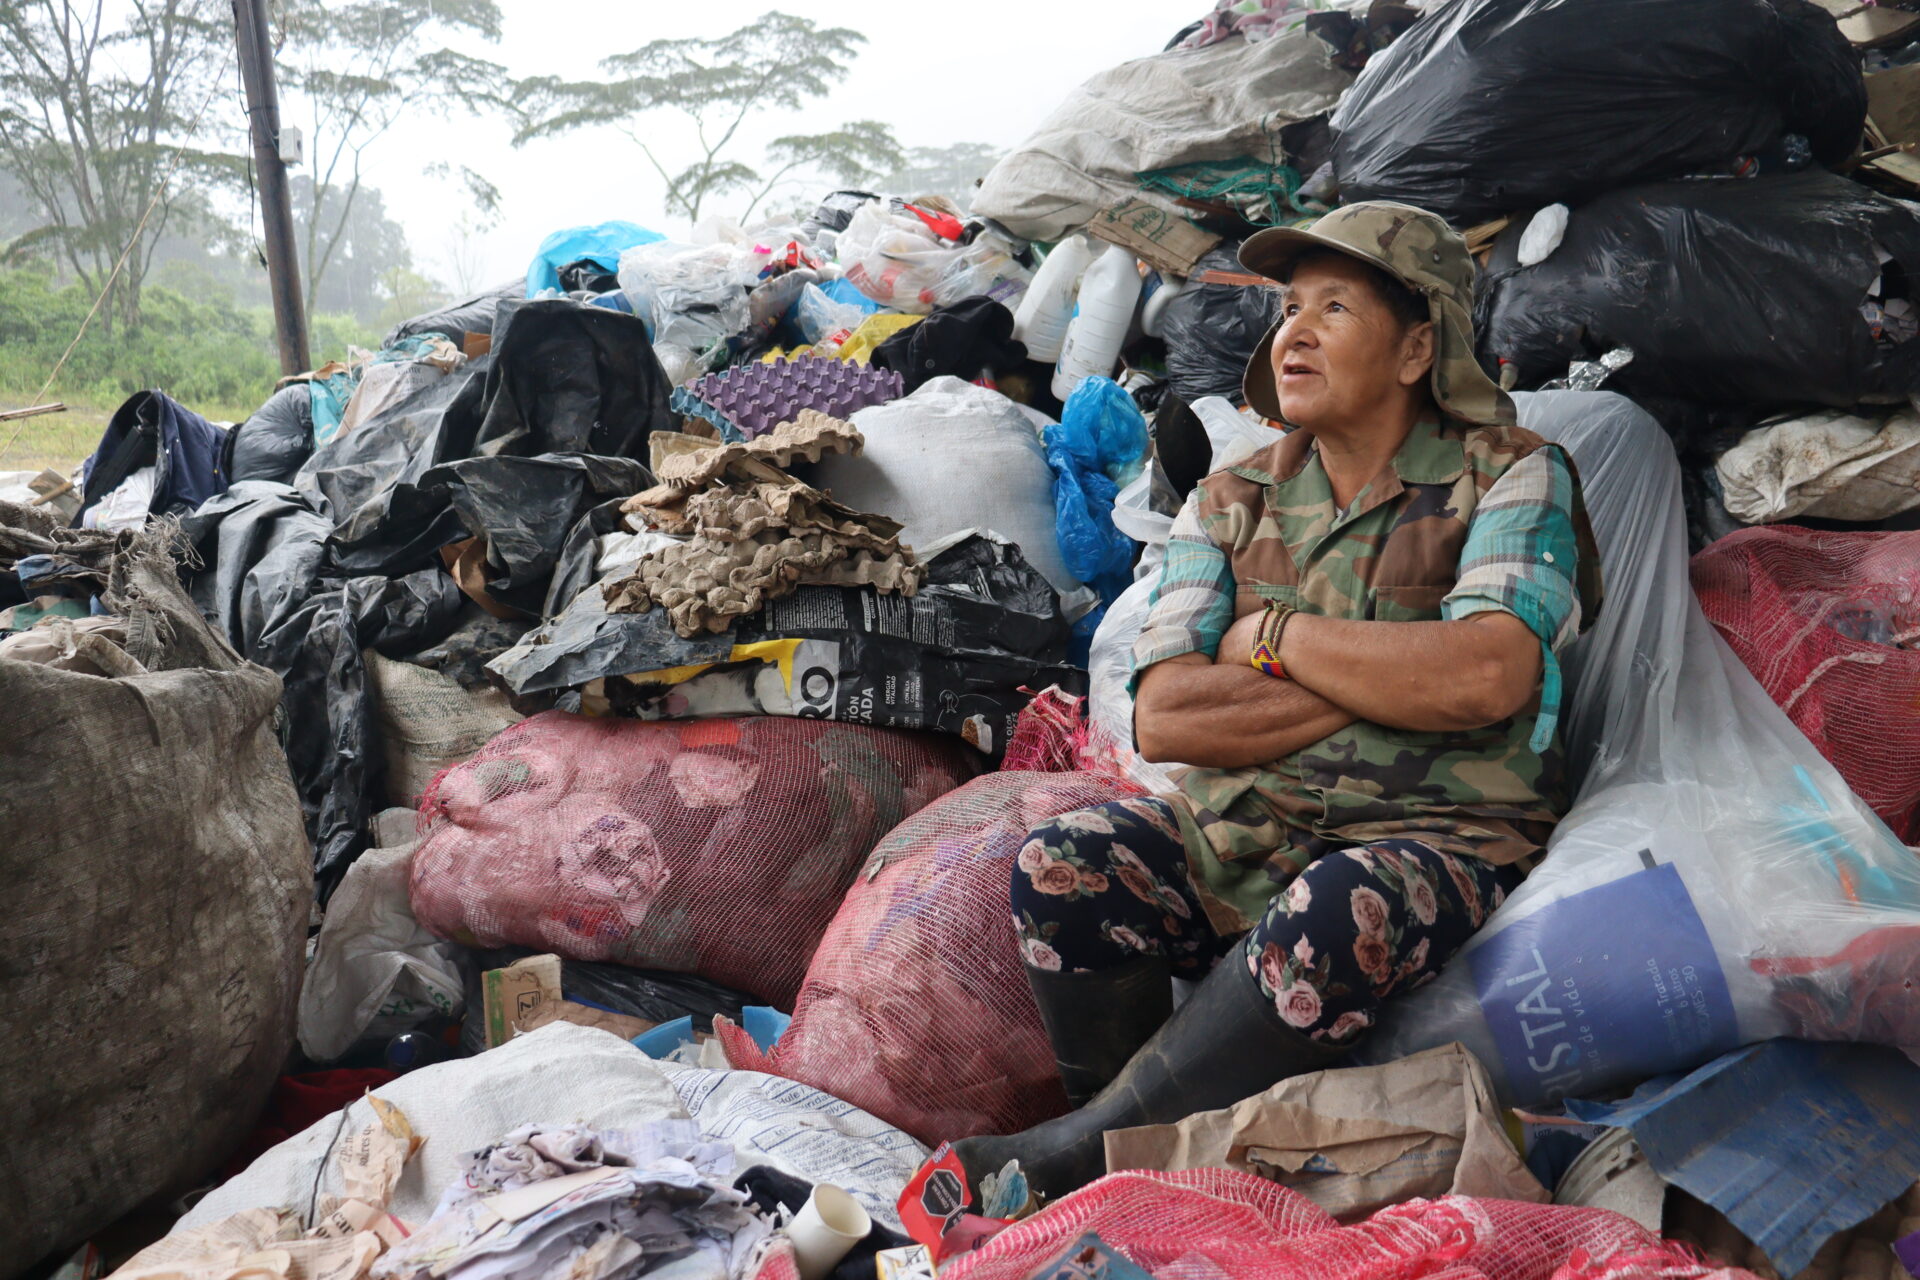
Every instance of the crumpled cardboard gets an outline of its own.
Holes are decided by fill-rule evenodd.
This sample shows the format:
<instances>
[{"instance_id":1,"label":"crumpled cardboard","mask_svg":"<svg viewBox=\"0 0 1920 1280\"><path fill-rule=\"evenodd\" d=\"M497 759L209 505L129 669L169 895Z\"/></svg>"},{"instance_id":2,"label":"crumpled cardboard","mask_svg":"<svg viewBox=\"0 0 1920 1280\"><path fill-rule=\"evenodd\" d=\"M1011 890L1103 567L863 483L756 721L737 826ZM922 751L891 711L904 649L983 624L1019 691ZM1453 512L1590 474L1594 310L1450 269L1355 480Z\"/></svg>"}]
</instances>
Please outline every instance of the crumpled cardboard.
<instances>
[{"instance_id":1,"label":"crumpled cardboard","mask_svg":"<svg viewBox=\"0 0 1920 1280\"><path fill-rule=\"evenodd\" d=\"M1386 1206L1414 1198L1452 1194L1546 1203L1551 1197L1528 1170L1502 1129L1500 1110L1484 1068L1464 1046L1454 1043L1383 1065L1334 1069L1291 1078L1230 1108L1199 1113L1175 1124L1110 1131L1105 1135L1108 1172L1132 1169L1168 1171L1222 1167L1258 1174L1301 1193L1343 1222L1357 1221Z\"/></svg>"},{"instance_id":2,"label":"crumpled cardboard","mask_svg":"<svg viewBox=\"0 0 1920 1280\"><path fill-rule=\"evenodd\" d=\"M801 585L864 586L912 596L924 580L926 570L898 539L903 526L889 517L856 511L779 469L796 457L816 461L826 452L858 452L864 440L852 425L814 410L803 410L797 418L752 441L720 444L654 437L653 462L661 483L627 500L621 508L630 520L688 540L647 554L630 575L603 585L608 613L643 612L657 605L667 610L680 637L727 631L735 621Z\"/></svg>"}]
</instances>

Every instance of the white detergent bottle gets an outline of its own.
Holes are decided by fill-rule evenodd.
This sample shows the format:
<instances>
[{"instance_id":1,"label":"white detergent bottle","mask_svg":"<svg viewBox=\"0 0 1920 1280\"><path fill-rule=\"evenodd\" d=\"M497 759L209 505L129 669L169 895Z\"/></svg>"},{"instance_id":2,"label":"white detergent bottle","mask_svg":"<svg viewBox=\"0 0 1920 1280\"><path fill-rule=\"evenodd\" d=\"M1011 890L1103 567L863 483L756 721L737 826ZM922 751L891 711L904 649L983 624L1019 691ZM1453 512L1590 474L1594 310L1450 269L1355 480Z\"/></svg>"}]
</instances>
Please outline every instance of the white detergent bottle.
<instances>
[{"instance_id":1,"label":"white detergent bottle","mask_svg":"<svg viewBox=\"0 0 1920 1280\"><path fill-rule=\"evenodd\" d=\"M1081 381L1090 376L1107 376L1112 374L1138 302L1143 283L1133 254L1122 247L1109 244L1088 269L1080 290L1078 311L1069 326L1051 383L1053 394L1063 402Z\"/></svg>"},{"instance_id":2,"label":"white detergent bottle","mask_svg":"<svg viewBox=\"0 0 1920 1280\"><path fill-rule=\"evenodd\" d=\"M1075 234L1062 241L1043 261L1019 304L1015 314L1014 337L1025 344L1030 358L1046 364L1058 360L1062 343L1073 314L1076 288L1094 253L1086 234Z\"/></svg>"}]
</instances>

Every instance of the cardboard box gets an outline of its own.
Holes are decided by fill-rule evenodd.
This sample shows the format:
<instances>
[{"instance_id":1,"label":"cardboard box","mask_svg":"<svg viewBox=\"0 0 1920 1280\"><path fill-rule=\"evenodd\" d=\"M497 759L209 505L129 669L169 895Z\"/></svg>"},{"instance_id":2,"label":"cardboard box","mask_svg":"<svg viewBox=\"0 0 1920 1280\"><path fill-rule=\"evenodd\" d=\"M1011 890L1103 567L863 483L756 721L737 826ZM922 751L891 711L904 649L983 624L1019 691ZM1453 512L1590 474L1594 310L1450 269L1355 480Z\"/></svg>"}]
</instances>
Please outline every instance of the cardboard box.
<instances>
[{"instance_id":1,"label":"cardboard box","mask_svg":"<svg viewBox=\"0 0 1920 1280\"><path fill-rule=\"evenodd\" d=\"M525 958L508 967L489 971L482 976L483 1012L487 1049L497 1047L518 1034L518 1023L542 1004L562 1000L560 958L549 954Z\"/></svg>"}]
</instances>

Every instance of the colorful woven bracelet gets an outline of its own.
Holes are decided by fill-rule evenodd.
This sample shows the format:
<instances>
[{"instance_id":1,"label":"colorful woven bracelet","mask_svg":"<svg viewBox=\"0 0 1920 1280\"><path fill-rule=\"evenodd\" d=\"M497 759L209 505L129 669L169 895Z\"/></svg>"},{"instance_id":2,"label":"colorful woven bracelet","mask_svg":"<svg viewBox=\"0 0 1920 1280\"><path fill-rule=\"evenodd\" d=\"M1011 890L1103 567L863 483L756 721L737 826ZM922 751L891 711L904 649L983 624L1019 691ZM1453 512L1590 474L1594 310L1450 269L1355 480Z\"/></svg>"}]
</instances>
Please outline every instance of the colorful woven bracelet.
<instances>
[{"instance_id":1,"label":"colorful woven bracelet","mask_svg":"<svg viewBox=\"0 0 1920 1280\"><path fill-rule=\"evenodd\" d=\"M1275 678L1287 679L1279 655L1280 641L1287 620L1295 611L1294 607L1283 604L1269 604L1252 647L1250 660L1253 667Z\"/></svg>"}]
</instances>

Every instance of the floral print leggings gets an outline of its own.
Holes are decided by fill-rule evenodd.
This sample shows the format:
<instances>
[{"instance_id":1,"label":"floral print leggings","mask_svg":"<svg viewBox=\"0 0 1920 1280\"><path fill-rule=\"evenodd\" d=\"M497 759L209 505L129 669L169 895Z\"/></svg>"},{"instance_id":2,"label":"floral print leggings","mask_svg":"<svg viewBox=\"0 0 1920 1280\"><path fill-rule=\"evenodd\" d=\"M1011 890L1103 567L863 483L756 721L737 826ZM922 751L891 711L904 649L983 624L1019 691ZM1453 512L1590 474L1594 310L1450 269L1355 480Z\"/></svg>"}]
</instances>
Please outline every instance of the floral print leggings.
<instances>
[{"instance_id":1,"label":"floral print leggings","mask_svg":"<svg viewBox=\"0 0 1920 1280\"><path fill-rule=\"evenodd\" d=\"M1196 979L1235 950L1286 1023L1328 1043L1349 1043L1373 1025L1383 1000L1430 982L1520 881L1520 870L1436 851L1414 839L1397 838L1327 854L1312 863L1274 898L1261 920L1245 935L1221 936L1208 921L1191 878L1177 821L1169 804L1153 797L1108 802L1050 820L1033 831L1018 856L1012 878L1011 905L1025 960L1035 968L1090 972L1147 954L1167 957L1177 977Z\"/></svg>"}]
</instances>

